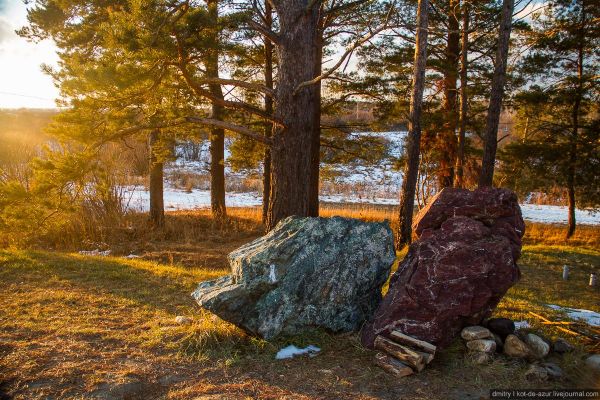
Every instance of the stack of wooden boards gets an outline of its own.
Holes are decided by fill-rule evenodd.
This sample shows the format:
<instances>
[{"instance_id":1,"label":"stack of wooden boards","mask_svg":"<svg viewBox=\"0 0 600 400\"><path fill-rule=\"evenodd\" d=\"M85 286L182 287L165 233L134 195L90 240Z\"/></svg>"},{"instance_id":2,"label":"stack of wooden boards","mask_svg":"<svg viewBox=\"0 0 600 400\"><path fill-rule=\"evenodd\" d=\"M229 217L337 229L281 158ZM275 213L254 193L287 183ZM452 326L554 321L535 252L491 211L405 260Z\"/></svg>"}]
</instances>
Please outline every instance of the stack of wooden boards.
<instances>
[{"instance_id":1,"label":"stack of wooden boards","mask_svg":"<svg viewBox=\"0 0 600 400\"><path fill-rule=\"evenodd\" d=\"M379 352L375 355L375 363L382 368L387 371L398 376L407 376L423 370L425 366L433 360L436 350L436 346L424 341L414 338L396 330L390 332L389 337L377 336L374 345Z\"/></svg>"}]
</instances>

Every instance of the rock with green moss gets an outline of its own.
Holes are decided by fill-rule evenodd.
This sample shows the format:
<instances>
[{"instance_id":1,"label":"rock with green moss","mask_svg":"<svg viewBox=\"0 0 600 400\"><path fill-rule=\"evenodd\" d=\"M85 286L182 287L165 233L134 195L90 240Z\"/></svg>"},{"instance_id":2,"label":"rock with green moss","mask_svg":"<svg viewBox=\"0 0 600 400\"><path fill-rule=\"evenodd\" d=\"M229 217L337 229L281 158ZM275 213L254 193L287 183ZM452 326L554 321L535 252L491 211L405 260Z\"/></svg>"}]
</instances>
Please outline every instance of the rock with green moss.
<instances>
[{"instance_id":1,"label":"rock with green moss","mask_svg":"<svg viewBox=\"0 0 600 400\"><path fill-rule=\"evenodd\" d=\"M215 280L200 283L192 295L199 305L252 334L269 340L280 334L293 335L314 328L322 328L334 332L357 331L372 314L381 301L381 288L386 281L395 258L392 233L388 223L367 223L359 220L339 217L327 218L311 218L289 217L282 221L268 234L230 253L228 257L232 270L232 274Z\"/></svg>"}]
</instances>

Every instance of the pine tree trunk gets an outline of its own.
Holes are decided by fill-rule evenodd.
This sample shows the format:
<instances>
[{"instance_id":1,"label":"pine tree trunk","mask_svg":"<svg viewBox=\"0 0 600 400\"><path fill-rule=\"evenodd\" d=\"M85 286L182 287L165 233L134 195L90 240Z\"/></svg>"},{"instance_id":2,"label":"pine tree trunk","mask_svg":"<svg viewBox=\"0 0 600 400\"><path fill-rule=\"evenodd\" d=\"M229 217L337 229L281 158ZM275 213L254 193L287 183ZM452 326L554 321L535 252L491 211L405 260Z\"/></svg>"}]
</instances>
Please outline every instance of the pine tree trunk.
<instances>
[{"instance_id":1,"label":"pine tree trunk","mask_svg":"<svg viewBox=\"0 0 600 400\"><path fill-rule=\"evenodd\" d=\"M484 140L484 149L481 174L479 181L479 187L492 186L496 156L497 146L497 136L505 84L506 76L507 61L509 49L509 42L512 25L512 16L514 9L514 0L503 0L503 4L498 39L498 45L494 72L492 80L489 106L488 110Z\"/></svg>"},{"instance_id":2,"label":"pine tree trunk","mask_svg":"<svg viewBox=\"0 0 600 400\"><path fill-rule=\"evenodd\" d=\"M464 188L464 154L468 105L468 42L469 20L469 7L468 2L464 1L462 13L461 58L460 81L461 81L460 94L460 120L457 151L455 173L455 187L460 188Z\"/></svg>"},{"instance_id":3,"label":"pine tree trunk","mask_svg":"<svg viewBox=\"0 0 600 400\"><path fill-rule=\"evenodd\" d=\"M320 162L320 148L321 128L320 124L321 116L321 94L322 86L320 81L313 86L315 99L314 106L314 117L315 122L313 136L311 152L312 152L311 165L311 176L310 180L311 190L310 198L309 215L315 216L319 216L319 184ZM323 35L322 18L320 18L316 42L315 44L317 53L315 60L315 76L321 75L322 71L323 39Z\"/></svg>"},{"instance_id":4,"label":"pine tree trunk","mask_svg":"<svg viewBox=\"0 0 600 400\"><path fill-rule=\"evenodd\" d=\"M225 135L223 129L214 127L210 129L210 148L211 162L210 166L211 184L211 208L214 221L221 222L226 218L225 189L224 150L224 141ZM209 15L212 25L211 33L212 38L215 42L215 47L211 49L207 52L206 63L206 75L211 78L219 78L219 55L217 42L218 40L218 0L208 0L207 3ZM220 105L212 102L212 119L222 120L224 116L224 108ZM213 96L223 99L222 89L220 84L210 84L209 89Z\"/></svg>"},{"instance_id":5,"label":"pine tree trunk","mask_svg":"<svg viewBox=\"0 0 600 400\"><path fill-rule=\"evenodd\" d=\"M574 184L574 174L571 173L570 169L567 182L568 200L568 227L566 237L568 239L572 237L575 231L576 227L576 219L575 212L576 204Z\"/></svg>"},{"instance_id":6,"label":"pine tree trunk","mask_svg":"<svg viewBox=\"0 0 600 400\"><path fill-rule=\"evenodd\" d=\"M575 209L576 205L575 192L575 178L577 162L577 147L579 128L579 116L583 94L583 78L585 37L586 10L584 1L581 2L581 22L579 30L579 42L577 66L577 79L578 77L576 95L572 111L572 121L573 125L569 141L570 148L569 153L569 161L567 174L568 208L569 208L567 238L573 237L576 227Z\"/></svg>"},{"instance_id":7,"label":"pine tree trunk","mask_svg":"<svg viewBox=\"0 0 600 400\"><path fill-rule=\"evenodd\" d=\"M266 146L263 161L263 190L262 221L264 225L267 220L270 196L271 188L271 151L270 147ZM273 90L273 44L266 36L264 39L264 51L265 65L264 69L265 81L265 86ZM265 8L265 24L270 30L272 26L272 8L269 1L265 0L264 4ZM265 96L265 112L269 114L273 114L273 99L269 96ZM271 137L273 126L271 122L265 122L264 131L265 136Z\"/></svg>"},{"instance_id":8,"label":"pine tree trunk","mask_svg":"<svg viewBox=\"0 0 600 400\"><path fill-rule=\"evenodd\" d=\"M459 11L459 0L450 0L449 2L447 42L444 75L444 98L442 106L444 113L444 123L438 141L440 145L440 169L438 172L438 188L450 187L453 185L454 175L454 167L456 158L457 144L456 132L458 123L457 92L457 85L460 45L460 39L459 24L457 14Z\"/></svg>"},{"instance_id":9,"label":"pine tree trunk","mask_svg":"<svg viewBox=\"0 0 600 400\"><path fill-rule=\"evenodd\" d=\"M296 88L300 83L314 79L318 53L316 48L319 16L319 4L307 9L307 0L288 0L276 6L280 24L279 42L276 47L279 64L278 73L279 77L276 92L276 101L275 116L285 125L275 127L271 152L272 157L271 192L266 226L269 231L282 219L290 215L307 216L316 216L314 208L313 169L314 161L313 157L314 139L317 122L314 110L319 99L315 97L316 90L310 86L304 87L296 92Z\"/></svg>"},{"instance_id":10,"label":"pine tree trunk","mask_svg":"<svg viewBox=\"0 0 600 400\"><path fill-rule=\"evenodd\" d=\"M414 62L413 81L413 87L410 104L409 129L407 144L408 161L403 180L400 206L399 225L396 237L396 247L399 249L406 244L411 244L412 228L412 219L414 208L414 202L419 165L421 129L421 117L423 93L424 89L427 49L428 23L428 0L419 0L417 15L417 29Z\"/></svg>"},{"instance_id":11,"label":"pine tree trunk","mask_svg":"<svg viewBox=\"0 0 600 400\"><path fill-rule=\"evenodd\" d=\"M159 131L155 130L149 134L148 142L149 148L149 168L150 182L149 186L150 204L150 220L153 226L160 228L164 226L164 210L163 187L163 163L156 154L157 150L156 145L159 139Z\"/></svg>"}]
</instances>

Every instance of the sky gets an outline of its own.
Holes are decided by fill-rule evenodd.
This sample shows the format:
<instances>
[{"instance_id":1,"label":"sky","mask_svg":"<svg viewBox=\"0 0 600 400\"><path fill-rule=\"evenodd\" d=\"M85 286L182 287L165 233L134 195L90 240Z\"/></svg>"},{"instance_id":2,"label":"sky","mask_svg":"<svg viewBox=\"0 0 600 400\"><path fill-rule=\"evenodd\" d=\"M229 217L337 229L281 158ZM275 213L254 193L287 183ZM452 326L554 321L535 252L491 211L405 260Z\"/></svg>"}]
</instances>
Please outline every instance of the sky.
<instances>
[{"instance_id":1,"label":"sky","mask_svg":"<svg viewBox=\"0 0 600 400\"><path fill-rule=\"evenodd\" d=\"M52 108L56 107L54 100L58 95L58 90L54 85L51 78L41 71L41 63L56 65L58 60L54 43L50 40L46 40L39 43L31 43L15 34L15 29L19 29L27 23L26 14L26 7L22 0L0 0L0 108Z\"/></svg>"}]
</instances>

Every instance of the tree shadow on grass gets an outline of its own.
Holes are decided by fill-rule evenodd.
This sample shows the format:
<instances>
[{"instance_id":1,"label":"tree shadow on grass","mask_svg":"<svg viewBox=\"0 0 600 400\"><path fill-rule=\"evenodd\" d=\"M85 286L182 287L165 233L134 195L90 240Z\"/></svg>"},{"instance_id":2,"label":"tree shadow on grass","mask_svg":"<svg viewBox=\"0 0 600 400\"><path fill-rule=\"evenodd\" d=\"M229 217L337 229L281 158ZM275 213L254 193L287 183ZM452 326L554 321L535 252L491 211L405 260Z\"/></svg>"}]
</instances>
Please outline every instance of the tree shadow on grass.
<instances>
[{"instance_id":1,"label":"tree shadow on grass","mask_svg":"<svg viewBox=\"0 0 600 400\"><path fill-rule=\"evenodd\" d=\"M0 279L9 282L24 282L42 287L47 286L50 279L64 280L88 291L116 296L174 314L180 306L194 306L190 294L200 281L214 278L227 272L225 270L209 271L192 270L176 266L164 266L156 265L156 269L149 263L115 258L83 257L71 254L28 251L30 252L20 252L14 257L10 253L8 261L0 263L3 268ZM13 261L12 268L5 268Z\"/></svg>"}]
</instances>

